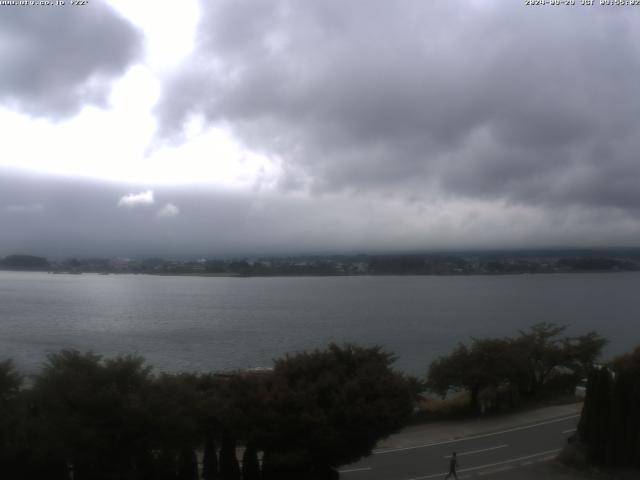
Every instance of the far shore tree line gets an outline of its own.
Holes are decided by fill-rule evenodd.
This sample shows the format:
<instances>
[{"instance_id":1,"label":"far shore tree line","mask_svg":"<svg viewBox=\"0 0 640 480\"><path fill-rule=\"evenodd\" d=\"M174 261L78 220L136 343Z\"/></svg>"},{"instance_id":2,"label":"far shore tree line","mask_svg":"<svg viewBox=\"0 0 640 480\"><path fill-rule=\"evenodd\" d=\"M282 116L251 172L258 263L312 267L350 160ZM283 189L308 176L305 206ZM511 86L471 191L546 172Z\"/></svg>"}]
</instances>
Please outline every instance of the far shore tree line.
<instances>
[{"instance_id":1,"label":"far shore tree line","mask_svg":"<svg viewBox=\"0 0 640 480\"><path fill-rule=\"evenodd\" d=\"M470 412L480 415L484 408L512 408L524 400L535 400L573 392L578 381L589 376L590 385L581 430L588 441L606 441L592 413L606 407L594 406L594 377L605 375L594 366L606 341L594 331L574 337L564 336L565 327L542 322L514 337L474 339L432 362L425 382L393 370L394 355L376 347L332 344L325 349L288 355L275 361L272 370L255 372L158 374L139 356L106 357L67 349L49 356L41 371L26 382L9 359L0 363L0 469L3 478L26 480L192 480L201 479L239 480L338 479L337 468L369 455L380 440L401 429L411 418L425 390L442 395L461 390L468 392ZM605 395L631 396L637 403L638 385L628 381ZM621 421L614 414L612 424Z\"/></svg>"},{"instance_id":2,"label":"far shore tree line","mask_svg":"<svg viewBox=\"0 0 640 480\"><path fill-rule=\"evenodd\" d=\"M382 254L279 256L248 258L228 258L188 260L155 258L133 259L111 258L71 258L56 260L30 255L10 255L0 259L0 270L47 271L54 273L122 273L170 275L259 276L326 276L349 275L464 275L489 274L493 275L535 273L640 271L640 250L632 249L627 251L606 250L598 251L536 251L472 252L453 254Z\"/></svg>"}]
</instances>

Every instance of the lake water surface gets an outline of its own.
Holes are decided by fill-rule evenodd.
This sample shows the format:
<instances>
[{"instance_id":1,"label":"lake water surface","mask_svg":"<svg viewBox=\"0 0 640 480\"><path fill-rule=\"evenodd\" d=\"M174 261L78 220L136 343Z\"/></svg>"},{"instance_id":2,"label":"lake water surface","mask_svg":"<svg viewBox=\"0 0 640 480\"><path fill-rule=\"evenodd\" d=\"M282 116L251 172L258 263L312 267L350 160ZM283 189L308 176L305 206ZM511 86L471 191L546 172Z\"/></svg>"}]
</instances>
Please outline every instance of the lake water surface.
<instances>
[{"instance_id":1,"label":"lake water surface","mask_svg":"<svg viewBox=\"0 0 640 480\"><path fill-rule=\"evenodd\" d=\"M398 355L397 368L411 373L423 375L432 359L451 350L459 342L473 337L512 335L534 323L545 321L569 325L569 335L595 329L610 340L606 355L621 353L640 343L640 273L519 275L499 276L396 276L249 278L182 277L131 275L55 275L43 273L0 272L0 359L10 357L26 372L36 371L48 353L71 347L103 354L140 353L159 370L218 370L270 366L273 359L287 352L324 346L329 342L355 342L365 345L380 345Z\"/></svg>"}]
</instances>

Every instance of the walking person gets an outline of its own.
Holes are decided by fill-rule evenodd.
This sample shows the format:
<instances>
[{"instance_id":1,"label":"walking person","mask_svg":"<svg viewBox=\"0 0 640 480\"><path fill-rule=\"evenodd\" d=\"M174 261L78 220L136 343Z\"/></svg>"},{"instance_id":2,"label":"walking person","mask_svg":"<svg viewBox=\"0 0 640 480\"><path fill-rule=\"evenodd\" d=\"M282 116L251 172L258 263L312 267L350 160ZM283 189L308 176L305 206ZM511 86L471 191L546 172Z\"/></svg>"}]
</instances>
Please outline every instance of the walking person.
<instances>
[{"instance_id":1,"label":"walking person","mask_svg":"<svg viewBox=\"0 0 640 480\"><path fill-rule=\"evenodd\" d=\"M450 459L449 468L449 473L446 475L445 480L450 478L453 475L456 480L458 479L456 471L457 465L457 459L456 452L453 452Z\"/></svg>"}]
</instances>

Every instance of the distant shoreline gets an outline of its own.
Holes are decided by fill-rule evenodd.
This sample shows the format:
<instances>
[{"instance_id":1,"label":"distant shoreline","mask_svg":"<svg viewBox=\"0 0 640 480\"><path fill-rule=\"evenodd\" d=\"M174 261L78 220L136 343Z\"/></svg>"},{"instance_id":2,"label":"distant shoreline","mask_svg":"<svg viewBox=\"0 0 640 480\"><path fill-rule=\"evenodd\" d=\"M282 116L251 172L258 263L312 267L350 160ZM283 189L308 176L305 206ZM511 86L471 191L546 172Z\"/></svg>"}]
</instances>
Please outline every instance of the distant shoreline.
<instances>
[{"instance_id":1,"label":"distant shoreline","mask_svg":"<svg viewBox=\"0 0 640 480\"><path fill-rule=\"evenodd\" d=\"M42 270L12 269L0 269L0 272L29 273L45 273L53 275L74 276L85 275L108 276L113 275L117 276L124 275L139 275L165 277L200 277L223 278L306 278L347 277L456 277L485 276L509 276L542 275L585 274L630 273L638 273L640 270L592 270L528 272L481 272L459 273L343 273L309 274L298 273L286 274L251 274L229 273L195 273L191 272L179 273L129 272L62 272Z\"/></svg>"},{"instance_id":2,"label":"distant shoreline","mask_svg":"<svg viewBox=\"0 0 640 480\"><path fill-rule=\"evenodd\" d=\"M441 276L498 275L558 273L600 273L630 271L640 271L640 252L621 252L611 251L596 255L565 255L562 251L543 256L530 254L511 255L506 253L487 255L435 255L431 254L413 255L346 255L242 258L238 259L209 259L187 260L156 258L135 259L125 258L72 258L64 260L55 260L29 255L14 255L0 259L0 269L15 271L35 271L76 275L84 273L109 274L141 274L169 276L240 277L333 277L356 276Z\"/></svg>"}]
</instances>

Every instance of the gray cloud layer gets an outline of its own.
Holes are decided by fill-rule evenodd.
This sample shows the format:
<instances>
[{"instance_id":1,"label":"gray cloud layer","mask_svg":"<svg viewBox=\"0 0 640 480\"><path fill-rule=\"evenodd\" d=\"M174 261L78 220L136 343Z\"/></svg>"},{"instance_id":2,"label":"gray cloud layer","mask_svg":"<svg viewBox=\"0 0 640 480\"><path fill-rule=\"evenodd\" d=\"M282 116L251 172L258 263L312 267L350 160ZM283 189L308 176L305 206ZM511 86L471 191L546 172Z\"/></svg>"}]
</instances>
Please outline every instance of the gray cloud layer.
<instances>
[{"instance_id":1,"label":"gray cloud layer","mask_svg":"<svg viewBox=\"0 0 640 480\"><path fill-rule=\"evenodd\" d=\"M198 46L192 58L171 81L158 108L163 136L177 136L189 115L201 114L212 123L225 122L250 147L283 157L287 173L282 188L309 186L315 191L375 191L417 198L431 196L476 199L502 199L510 203L554 208L559 205L616 207L637 219L640 196L640 146L636 129L640 98L635 91L640 72L640 17L636 8L576 7L525 8L521 2L432 2L371 0L350 2L334 0L320 2L225 0L204 3Z\"/></svg>"},{"instance_id":2,"label":"gray cloud layer","mask_svg":"<svg viewBox=\"0 0 640 480\"><path fill-rule=\"evenodd\" d=\"M201 187L152 187L145 185L118 185L86 180L27 175L0 169L0 256L21 252L57 256L204 256L330 252L357 252L455 248L633 245L640 234L640 225L627 217L623 211L613 208L562 207L549 211L540 209L479 202L459 202L431 205L390 198L380 198L374 193L349 194L327 193L317 197L277 193L228 192ZM155 202L128 208L117 204L126 195L145 192L152 188Z\"/></svg>"},{"instance_id":3,"label":"gray cloud layer","mask_svg":"<svg viewBox=\"0 0 640 480\"><path fill-rule=\"evenodd\" d=\"M184 141L183 126L193 116L202 116L208 124L228 127L248 148L281 158L284 172L276 191L232 192L210 189L111 184L20 175L0 169L0 255L23 251L53 255L205 255L350 250L386 250L472 247L637 245L640 234L640 136L636 134L640 97L636 92L640 69L640 9L628 7L525 7L521 2L372 0L304 2L293 0L222 0L202 3L202 17L194 53L166 82L157 110L159 143ZM52 9L45 15L30 8L4 8L0 17L0 102L10 108L55 119L75 114L84 104L104 102L108 82L136 60L140 45L139 34L101 3L84 10ZM138 196L153 190L153 203Z\"/></svg>"},{"instance_id":4,"label":"gray cloud layer","mask_svg":"<svg viewBox=\"0 0 640 480\"><path fill-rule=\"evenodd\" d=\"M0 15L0 103L10 108L20 110L32 115L53 118L67 117L76 113L86 104L104 104L110 80L122 74L125 70L141 53L141 34L103 2L94 2L87 8L67 6L59 7L4 6Z\"/></svg>"}]
</instances>

